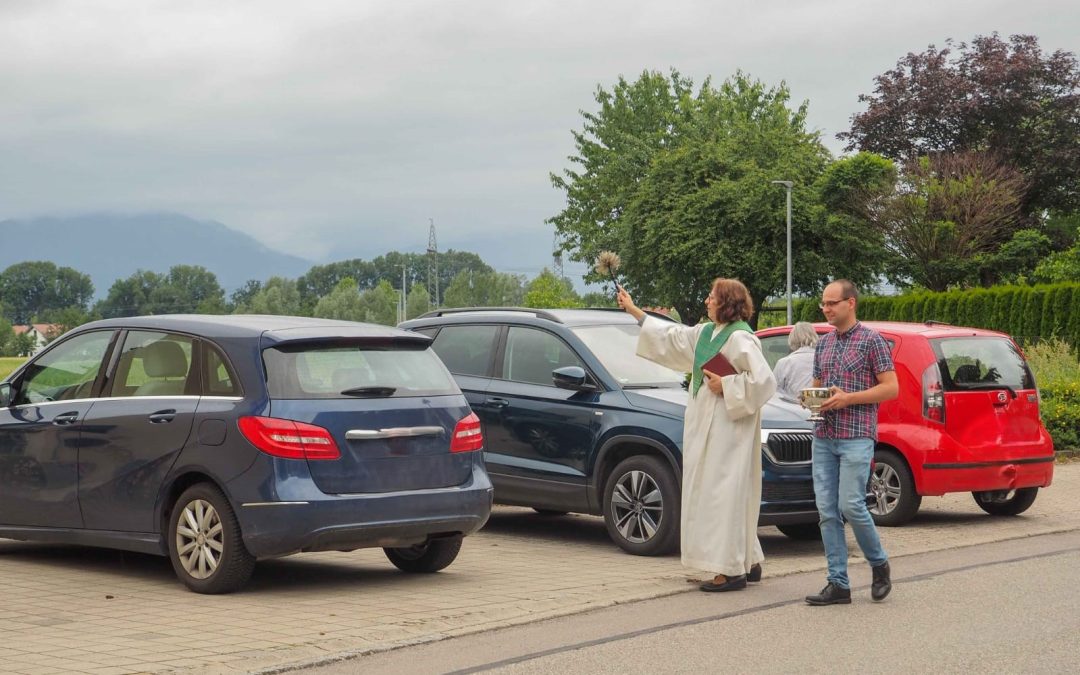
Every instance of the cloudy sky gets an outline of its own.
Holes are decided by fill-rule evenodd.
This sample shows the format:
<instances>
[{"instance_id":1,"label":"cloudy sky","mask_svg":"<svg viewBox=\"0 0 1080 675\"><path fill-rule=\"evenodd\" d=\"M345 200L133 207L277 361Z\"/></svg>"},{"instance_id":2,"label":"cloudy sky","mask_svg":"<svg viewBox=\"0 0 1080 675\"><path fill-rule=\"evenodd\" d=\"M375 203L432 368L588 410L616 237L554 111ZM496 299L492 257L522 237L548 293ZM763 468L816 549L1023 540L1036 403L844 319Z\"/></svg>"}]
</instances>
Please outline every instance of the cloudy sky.
<instances>
[{"instance_id":1,"label":"cloudy sky","mask_svg":"<svg viewBox=\"0 0 1080 675\"><path fill-rule=\"evenodd\" d=\"M499 270L534 274L550 262L552 231L543 221L563 208L563 196L550 186L548 172L564 169L582 109L592 109L594 88L648 69L667 71L673 67L699 82L708 75L720 81L739 68L768 83L788 82L796 100L810 99L810 123L834 152L861 93L872 90L872 79L907 52L992 32L1037 34L1044 49L1080 52L1080 13L1074 1L780 0L765 2L582 0L575 2L406 0L176 0L0 0L0 219L93 212L171 211L223 222L275 248L321 262L351 257L371 258L390 250L424 250L430 217L436 222L440 248L475 250Z\"/></svg>"}]
</instances>

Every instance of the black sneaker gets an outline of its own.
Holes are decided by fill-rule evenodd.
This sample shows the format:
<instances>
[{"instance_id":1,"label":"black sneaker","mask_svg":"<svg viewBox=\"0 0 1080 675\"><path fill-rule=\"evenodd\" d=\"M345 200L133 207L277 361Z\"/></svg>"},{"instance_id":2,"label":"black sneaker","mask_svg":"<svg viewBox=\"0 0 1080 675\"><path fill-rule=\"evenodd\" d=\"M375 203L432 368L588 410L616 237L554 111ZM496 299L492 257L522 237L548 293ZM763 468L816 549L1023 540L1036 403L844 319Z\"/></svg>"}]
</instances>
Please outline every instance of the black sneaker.
<instances>
[{"instance_id":1,"label":"black sneaker","mask_svg":"<svg viewBox=\"0 0 1080 675\"><path fill-rule=\"evenodd\" d=\"M872 575L871 596L874 601L882 601L888 596L892 588L891 579L891 573L888 561L880 565L872 567Z\"/></svg>"},{"instance_id":2,"label":"black sneaker","mask_svg":"<svg viewBox=\"0 0 1080 675\"><path fill-rule=\"evenodd\" d=\"M820 606L838 604L851 604L851 596L850 589L844 589L829 582L822 590L819 594L806 596L805 600L809 604L815 606Z\"/></svg>"}]
</instances>

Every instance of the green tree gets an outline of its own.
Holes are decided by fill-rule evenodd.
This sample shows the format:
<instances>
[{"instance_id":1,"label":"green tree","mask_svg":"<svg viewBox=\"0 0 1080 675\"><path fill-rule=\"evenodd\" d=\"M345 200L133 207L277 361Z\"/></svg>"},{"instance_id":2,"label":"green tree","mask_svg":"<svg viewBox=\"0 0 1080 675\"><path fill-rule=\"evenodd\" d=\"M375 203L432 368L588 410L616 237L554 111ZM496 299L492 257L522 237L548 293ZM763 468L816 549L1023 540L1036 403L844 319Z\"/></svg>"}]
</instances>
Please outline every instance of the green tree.
<instances>
[{"instance_id":1,"label":"green tree","mask_svg":"<svg viewBox=\"0 0 1080 675\"><path fill-rule=\"evenodd\" d=\"M391 326L395 325L397 321L397 313L399 297L398 293L387 280L382 280L372 288L367 289L360 293L359 305L361 312L361 321Z\"/></svg>"},{"instance_id":2,"label":"green tree","mask_svg":"<svg viewBox=\"0 0 1080 675\"><path fill-rule=\"evenodd\" d=\"M238 304L235 309L236 313L292 316L301 315L303 308L297 282L289 279L275 276L267 280L258 291L254 293L246 303Z\"/></svg>"},{"instance_id":3,"label":"green tree","mask_svg":"<svg viewBox=\"0 0 1080 675\"><path fill-rule=\"evenodd\" d=\"M1054 283L1075 281L1080 280L1080 229L1078 227L1076 241L1071 248L1051 254L1039 263L1035 268L1031 276L1032 281L1044 283Z\"/></svg>"},{"instance_id":4,"label":"green tree","mask_svg":"<svg viewBox=\"0 0 1080 675\"><path fill-rule=\"evenodd\" d=\"M546 267L538 276L528 283L525 290L524 305L531 308L564 308L581 307L582 303L569 280L563 277L558 277Z\"/></svg>"},{"instance_id":5,"label":"green tree","mask_svg":"<svg viewBox=\"0 0 1080 675\"><path fill-rule=\"evenodd\" d=\"M0 356L14 356L14 344L15 334L12 325L0 314Z\"/></svg>"},{"instance_id":6,"label":"green tree","mask_svg":"<svg viewBox=\"0 0 1080 675\"><path fill-rule=\"evenodd\" d=\"M28 333L22 333L14 336L13 340L11 341L9 350L11 356L29 356L33 354L36 348L36 343L35 338Z\"/></svg>"},{"instance_id":7,"label":"green tree","mask_svg":"<svg viewBox=\"0 0 1080 675\"><path fill-rule=\"evenodd\" d=\"M406 318L410 319L415 318L431 310L431 304L430 297L426 288L421 284L414 284L409 291L406 302Z\"/></svg>"},{"instance_id":8,"label":"green tree","mask_svg":"<svg viewBox=\"0 0 1080 675\"><path fill-rule=\"evenodd\" d=\"M525 277L518 275L496 272L475 272L466 270L459 273L453 279L445 290L443 306L452 308L461 307L496 307L521 306L523 302Z\"/></svg>"},{"instance_id":9,"label":"green tree","mask_svg":"<svg viewBox=\"0 0 1080 675\"><path fill-rule=\"evenodd\" d=\"M353 321L365 321L364 309L360 302L360 295L357 284L353 279L346 277L338 282L336 286L327 294L318 300L314 310L314 317Z\"/></svg>"},{"instance_id":10,"label":"green tree","mask_svg":"<svg viewBox=\"0 0 1080 675\"><path fill-rule=\"evenodd\" d=\"M621 78L612 90L597 89L598 112L585 114L585 129L574 134L577 154L569 159L576 167L551 180L567 194L567 208L550 219L572 259L591 264L601 250L615 250L622 258L620 279L643 304L674 306L685 322L695 324L704 314L703 301L715 276L734 277L746 283L757 303L785 288L785 192L771 180L792 180L796 289L817 290L824 273L819 260L830 255L826 243L808 224L820 219L820 196L815 184L831 158L816 133L806 129L807 103L791 110L787 85L770 88L740 72L716 88L708 80L693 94L691 83L674 71L670 77L648 72L631 84ZM592 272L586 279L603 281Z\"/></svg>"},{"instance_id":11,"label":"green tree","mask_svg":"<svg viewBox=\"0 0 1080 675\"><path fill-rule=\"evenodd\" d=\"M229 298L228 309L233 313L241 313L238 308L244 307L248 305L253 297L262 289L262 282L254 279L249 279L243 286L233 292Z\"/></svg>"},{"instance_id":12,"label":"green tree","mask_svg":"<svg viewBox=\"0 0 1080 675\"><path fill-rule=\"evenodd\" d=\"M85 310L94 293L93 285L89 276L69 267L59 267L51 262L41 261L12 264L0 274L0 295L8 313L7 318L17 324L28 324L33 317L46 311L71 307L77 307Z\"/></svg>"},{"instance_id":13,"label":"green tree","mask_svg":"<svg viewBox=\"0 0 1080 675\"><path fill-rule=\"evenodd\" d=\"M116 280L110 288L106 298L95 305L95 312L106 318L134 316L150 314L150 299L155 290L165 283L165 277L152 271L138 270L127 278Z\"/></svg>"},{"instance_id":14,"label":"green tree","mask_svg":"<svg viewBox=\"0 0 1080 675\"><path fill-rule=\"evenodd\" d=\"M169 313L190 312L204 314L223 314L225 310L225 294L214 273L201 266L191 265L178 265L171 267L165 281L166 292L159 289L161 299L156 299L151 293L151 304L156 304L152 313L158 314Z\"/></svg>"}]
</instances>

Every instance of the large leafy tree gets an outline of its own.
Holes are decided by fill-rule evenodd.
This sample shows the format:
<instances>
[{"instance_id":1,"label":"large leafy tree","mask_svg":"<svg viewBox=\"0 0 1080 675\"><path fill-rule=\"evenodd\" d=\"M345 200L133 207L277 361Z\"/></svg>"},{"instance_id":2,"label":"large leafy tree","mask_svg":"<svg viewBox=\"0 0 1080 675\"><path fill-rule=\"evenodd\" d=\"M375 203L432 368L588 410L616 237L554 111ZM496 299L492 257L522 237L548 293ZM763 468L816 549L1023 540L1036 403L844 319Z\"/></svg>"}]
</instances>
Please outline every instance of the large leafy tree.
<instances>
[{"instance_id":1,"label":"large leafy tree","mask_svg":"<svg viewBox=\"0 0 1080 675\"><path fill-rule=\"evenodd\" d=\"M301 314L303 308L299 291L295 281L277 276L269 278L265 284L260 284L259 290L254 293L246 303L236 305L235 312L240 313L278 315L293 316Z\"/></svg>"},{"instance_id":2,"label":"large leafy tree","mask_svg":"<svg viewBox=\"0 0 1080 675\"><path fill-rule=\"evenodd\" d=\"M105 317L182 313L202 313L219 314L225 312L225 299L224 292L213 273L201 266L179 265L172 267L166 275L144 270L138 270L130 276L113 283L106 298L95 306L95 312Z\"/></svg>"},{"instance_id":3,"label":"large leafy tree","mask_svg":"<svg viewBox=\"0 0 1080 675\"><path fill-rule=\"evenodd\" d=\"M315 308L313 316L321 318L355 321L364 321L364 311L360 303L360 295L357 283L352 278L344 278L327 294L320 298Z\"/></svg>"},{"instance_id":4,"label":"large leafy tree","mask_svg":"<svg viewBox=\"0 0 1080 675\"><path fill-rule=\"evenodd\" d=\"M406 302L406 318L410 319L415 318L431 310L431 302L429 293L422 284L415 284L409 291Z\"/></svg>"},{"instance_id":5,"label":"large leafy tree","mask_svg":"<svg viewBox=\"0 0 1080 675\"><path fill-rule=\"evenodd\" d=\"M570 308L584 306L580 298L575 291L570 281L564 277L557 276L546 267L539 275L529 282L525 289L524 300L525 307L536 308Z\"/></svg>"},{"instance_id":6,"label":"large leafy tree","mask_svg":"<svg viewBox=\"0 0 1080 675\"><path fill-rule=\"evenodd\" d=\"M52 262L42 261L15 263L0 273L0 295L8 313L7 318L16 324L24 324L50 310L56 310L72 307L85 310L94 293L94 287L89 276L69 267L59 267Z\"/></svg>"},{"instance_id":7,"label":"large leafy tree","mask_svg":"<svg viewBox=\"0 0 1080 675\"><path fill-rule=\"evenodd\" d=\"M995 259L999 266L1008 256L1021 257L1020 249L1031 244L1023 234L1018 239L1015 227L1021 216L1021 200L1026 181L1017 171L999 163L984 153L941 154L920 158L906 166L893 192L866 202L869 218L879 229L892 256L888 264L888 274L897 283L913 283L935 291L978 283L980 267L993 268L987 261Z\"/></svg>"},{"instance_id":8,"label":"large leafy tree","mask_svg":"<svg viewBox=\"0 0 1080 675\"><path fill-rule=\"evenodd\" d=\"M772 180L793 180L793 223L794 277L796 290L815 291L830 271L843 268L853 277L872 275L875 255L851 255L851 250L870 252L874 244L853 236L846 239L850 249L833 253L829 247L842 234L824 226L818 180L831 158L816 134L806 128L807 103L791 109L787 86L769 87L739 72L717 88L707 81L695 92L690 81L673 71L670 77L648 72L632 83L621 78L610 92L600 87L596 94L599 111L584 112L585 128L574 134L577 151L564 175L552 175L553 184L567 193L567 207L550 221L573 259L591 263L602 249L614 250L622 256L620 279L645 304L673 306L686 323L696 323L704 314L703 301L715 276L735 277L746 283L757 303L784 290L786 248L784 190ZM603 280L593 272L587 279Z\"/></svg>"},{"instance_id":9,"label":"large leafy tree","mask_svg":"<svg viewBox=\"0 0 1080 675\"><path fill-rule=\"evenodd\" d=\"M444 293L444 306L453 308L458 307L485 307L518 306L523 304L525 276L496 272L479 272L463 271L454 277Z\"/></svg>"},{"instance_id":10,"label":"large leafy tree","mask_svg":"<svg viewBox=\"0 0 1080 675\"><path fill-rule=\"evenodd\" d=\"M133 316L147 314L151 295L156 289L164 283L164 276L147 270L138 270L127 278L119 279L112 284L105 299L95 305L95 311L106 318Z\"/></svg>"},{"instance_id":11,"label":"large leafy tree","mask_svg":"<svg viewBox=\"0 0 1080 675\"><path fill-rule=\"evenodd\" d=\"M1061 50L1044 54L1035 36L1015 34L1006 40L995 34L977 37L969 43L947 41L941 50L932 45L920 53L908 53L894 68L876 77L874 93L859 96L868 108L852 117L851 131L839 134L851 150L869 150L901 162L940 152L989 151L1001 161L1021 171L1029 182L1021 200L1021 211L1028 217L1045 209L1080 210L1080 84L1080 67L1074 54Z\"/></svg>"}]
</instances>

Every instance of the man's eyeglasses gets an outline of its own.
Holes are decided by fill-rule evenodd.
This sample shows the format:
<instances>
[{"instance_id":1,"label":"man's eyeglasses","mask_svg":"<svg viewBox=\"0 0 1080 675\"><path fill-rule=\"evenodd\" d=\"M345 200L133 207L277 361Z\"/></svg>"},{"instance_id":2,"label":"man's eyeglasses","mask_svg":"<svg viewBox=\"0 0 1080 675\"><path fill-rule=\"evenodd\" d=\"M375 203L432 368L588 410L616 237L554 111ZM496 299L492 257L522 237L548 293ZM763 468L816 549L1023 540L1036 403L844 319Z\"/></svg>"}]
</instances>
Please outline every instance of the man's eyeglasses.
<instances>
[{"instance_id":1,"label":"man's eyeglasses","mask_svg":"<svg viewBox=\"0 0 1080 675\"><path fill-rule=\"evenodd\" d=\"M851 298L845 298L840 300L826 301L819 303L819 308L823 310L827 308L831 308L837 305L850 299Z\"/></svg>"}]
</instances>

